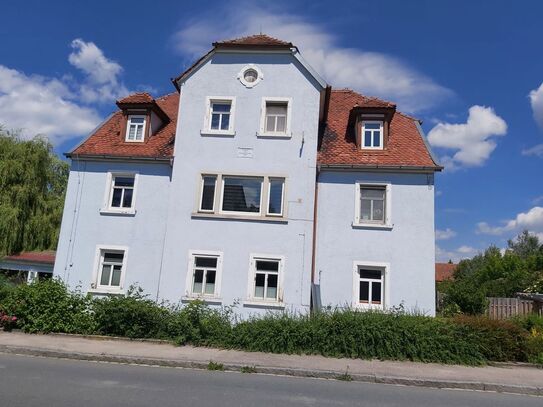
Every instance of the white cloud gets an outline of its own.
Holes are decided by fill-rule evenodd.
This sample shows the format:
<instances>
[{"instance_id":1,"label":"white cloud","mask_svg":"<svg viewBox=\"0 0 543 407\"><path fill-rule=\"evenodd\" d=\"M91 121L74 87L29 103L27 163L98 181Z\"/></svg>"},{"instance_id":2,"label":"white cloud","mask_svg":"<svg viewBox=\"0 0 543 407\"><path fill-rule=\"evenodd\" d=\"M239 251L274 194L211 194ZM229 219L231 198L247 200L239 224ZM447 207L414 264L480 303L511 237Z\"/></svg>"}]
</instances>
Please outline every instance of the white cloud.
<instances>
[{"instance_id":1,"label":"white cloud","mask_svg":"<svg viewBox=\"0 0 543 407\"><path fill-rule=\"evenodd\" d=\"M125 85L121 82L119 77L123 70L119 64L106 58L101 49L96 46L93 42L86 42L81 39L74 39L71 44L73 51L69 56L68 61L75 67L82 71L85 75L85 80L80 86L79 92L82 101L87 103L102 102L110 102L121 97L126 96L129 92Z\"/></svg>"},{"instance_id":2,"label":"white cloud","mask_svg":"<svg viewBox=\"0 0 543 407\"><path fill-rule=\"evenodd\" d=\"M340 47L337 38L322 27L310 23L301 17L283 12L275 13L268 9L257 8L246 3L241 7L225 7L221 12L202 16L188 23L173 36L174 45L181 54L194 59L210 49L210 44L217 40L234 38L257 33L261 31L269 35L292 42L299 47L304 58L335 88L349 87L368 95L373 95L389 99L397 103L402 110L412 112L427 109L445 98L453 95L452 91L438 84L430 78L410 67L400 60L385 54Z\"/></svg>"},{"instance_id":3,"label":"white cloud","mask_svg":"<svg viewBox=\"0 0 543 407\"><path fill-rule=\"evenodd\" d=\"M543 128L543 82L538 88L531 91L529 95L531 105L533 113L534 118L542 130Z\"/></svg>"},{"instance_id":4,"label":"white cloud","mask_svg":"<svg viewBox=\"0 0 543 407\"><path fill-rule=\"evenodd\" d=\"M534 156L543 157L543 143L534 146L530 148L526 149L522 151L522 154L526 156Z\"/></svg>"},{"instance_id":5,"label":"white cloud","mask_svg":"<svg viewBox=\"0 0 543 407\"><path fill-rule=\"evenodd\" d=\"M502 226L492 226L485 222L478 223L476 232L480 234L485 234L498 236L506 234L510 235L517 234L524 230L527 230L539 236L543 241L543 207L535 206L528 211L517 214L515 218L502 222Z\"/></svg>"},{"instance_id":6,"label":"white cloud","mask_svg":"<svg viewBox=\"0 0 543 407\"><path fill-rule=\"evenodd\" d=\"M448 228L444 230L436 229L435 234L435 239L438 240L446 240L454 237L458 234L453 230L449 228Z\"/></svg>"},{"instance_id":7,"label":"white cloud","mask_svg":"<svg viewBox=\"0 0 543 407\"><path fill-rule=\"evenodd\" d=\"M9 129L21 130L22 137L32 137L37 134L46 134L54 145L71 138L83 135L91 131L100 121L99 115L91 108L78 105L73 99L77 97L64 83L57 79L33 75L29 76L19 71L0 65L0 124Z\"/></svg>"},{"instance_id":8,"label":"white cloud","mask_svg":"<svg viewBox=\"0 0 543 407\"><path fill-rule=\"evenodd\" d=\"M459 248L450 250L445 249L436 244L435 249L436 262L447 262L451 260L455 263L457 263L461 260L471 258L477 254L478 250L472 247L468 246L460 246Z\"/></svg>"},{"instance_id":9,"label":"white cloud","mask_svg":"<svg viewBox=\"0 0 543 407\"><path fill-rule=\"evenodd\" d=\"M491 137L498 136L504 136L507 131L507 125L505 121L495 113L491 107L487 107L475 105L469 109L468 119L466 123L453 124L449 123L438 123L428 134L428 140L432 146L455 150L454 155L442 157L441 161L446 166L453 169L463 167L481 166L487 161L490 155L496 147L496 141Z\"/></svg>"}]
</instances>

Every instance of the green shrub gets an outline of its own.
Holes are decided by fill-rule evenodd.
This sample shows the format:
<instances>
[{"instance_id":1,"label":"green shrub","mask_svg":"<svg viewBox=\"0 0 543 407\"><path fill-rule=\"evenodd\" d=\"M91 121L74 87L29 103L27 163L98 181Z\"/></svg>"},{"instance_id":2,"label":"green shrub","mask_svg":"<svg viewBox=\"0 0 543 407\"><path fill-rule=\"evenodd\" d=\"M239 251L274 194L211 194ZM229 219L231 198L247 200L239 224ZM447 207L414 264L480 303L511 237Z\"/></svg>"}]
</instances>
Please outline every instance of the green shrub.
<instances>
[{"instance_id":1,"label":"green shrub","mask_svg":"<svg viewBox=\"0 0 543 407\"><path fill-rule=\"evenodd\" d=\"M9 280L6 276L0 274L0 306L1 306L9 294L9 293L15 289L15 284Z\"/></svg>"},{"instance_id":2,"label":"green shrub","mask_svg":"<svg viewBox=\"0 0 543 407\"><path fill-rule=\"evenodd\" d=\"M169 316L169 310L148 299L142 294L142 290L131 286L126 296L114 295L95 300L93 308L95 315L95 319L97 326L97 332L104 335L121 336L132 338L167 338L164 329L165 323Z\"/></svg>"},{"instance_id":3,"label":"green shrub","mask_svg":"<svg viewBox=\"0 0 543 407\"><path fill-rule=\"evenodd\" d=\"M38 332L93 333L95 326L92 311L92 301L89 296L85 296L78 292L69 292L64 283L56 279L51 279L45 281L18 285L3 299L2 307L6 313L17 317L17 326L26 332L33 333Z\"/></svg>"}]
</instances>

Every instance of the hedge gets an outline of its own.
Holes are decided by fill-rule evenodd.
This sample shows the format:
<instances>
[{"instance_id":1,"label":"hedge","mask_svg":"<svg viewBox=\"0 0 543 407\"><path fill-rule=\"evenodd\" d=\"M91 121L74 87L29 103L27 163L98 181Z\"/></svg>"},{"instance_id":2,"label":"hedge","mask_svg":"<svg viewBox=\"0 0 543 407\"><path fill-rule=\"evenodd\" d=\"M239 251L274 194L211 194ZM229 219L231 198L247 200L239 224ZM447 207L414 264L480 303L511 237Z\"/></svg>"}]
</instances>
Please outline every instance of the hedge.
<instances>
[{"instance_id":1,"label":"hedge","mask_svg":"<svg viewBox=\"0 0 543 407\"><path fill-rule=\"evenodd\" d=\"M133 289L125 296L110 296L98 300L77 291L71 293L61 281L49 280L4 289L0 286L0 314L16 318L14 325L26 332L60 332L109 335L133 338L153 338L170 340L176 343L254 351L295 354L315 354L332 357L402 360L455 364L479 365L492 361L527 361L543 363L543 318L534 317L505 321L490 320L485 317L436 318L419 315L410 315L398 310L391 312L363 312L352 310L334 310L306 315L276 312L243 320L236 317L234 307L210 308L201 302L196 301L183 306L160 304L148 299L140 289ZM4 326L10 329L13 324Z\"/></svg>"}]
</instances>

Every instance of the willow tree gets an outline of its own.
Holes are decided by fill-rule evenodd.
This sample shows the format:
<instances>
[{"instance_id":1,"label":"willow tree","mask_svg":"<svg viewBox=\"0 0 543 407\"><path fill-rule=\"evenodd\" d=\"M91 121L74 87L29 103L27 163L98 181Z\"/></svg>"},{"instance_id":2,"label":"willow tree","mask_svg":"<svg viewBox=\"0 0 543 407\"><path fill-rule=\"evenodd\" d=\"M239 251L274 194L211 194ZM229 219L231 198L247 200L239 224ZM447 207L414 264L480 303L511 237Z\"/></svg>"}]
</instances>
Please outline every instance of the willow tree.
<instances>
[{"instance_id":1,"label":"willow tree","mask_svg":"<svg viewBox=\"0 0 543 407\"><path fill-rule=\"evenodd\" d=\"M45 137L37 136L31 140L24 140L16 134L10 133L0 128L0 256L22 251L52 249L56 247L60 225L69 169L67 164L57 157L52 150L52 146Z\"/></svg>"}]
</instances>

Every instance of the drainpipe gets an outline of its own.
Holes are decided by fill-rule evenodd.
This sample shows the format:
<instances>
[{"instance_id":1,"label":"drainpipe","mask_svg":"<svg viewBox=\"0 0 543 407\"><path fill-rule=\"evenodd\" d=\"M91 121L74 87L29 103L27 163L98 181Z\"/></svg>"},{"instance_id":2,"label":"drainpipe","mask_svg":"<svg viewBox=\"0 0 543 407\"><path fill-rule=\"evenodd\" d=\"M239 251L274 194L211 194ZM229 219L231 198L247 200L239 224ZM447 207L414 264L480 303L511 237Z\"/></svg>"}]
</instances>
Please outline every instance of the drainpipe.
<instances>
[{"instance_id":1,"label":"drainpipe","mask_svg":"<svg viewBox=\"0 0 543 407\"><path fill-rule=\"evenodd\" d=\"M311 272L311 277L310 292L311 296L310 300L310 310L313 311L313 287L315 279L316 257L316 250L317 228L317 223L318 201L318 184L319 170L319 166L317 166L315 184L314 201L313 224L312 249Z\"/></svg>"}]
</instances>

